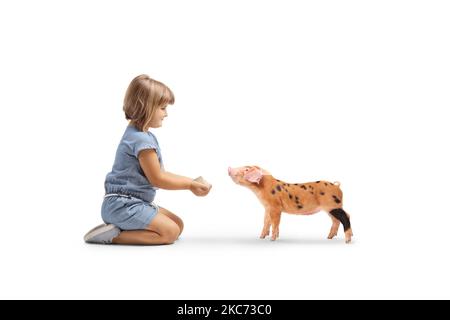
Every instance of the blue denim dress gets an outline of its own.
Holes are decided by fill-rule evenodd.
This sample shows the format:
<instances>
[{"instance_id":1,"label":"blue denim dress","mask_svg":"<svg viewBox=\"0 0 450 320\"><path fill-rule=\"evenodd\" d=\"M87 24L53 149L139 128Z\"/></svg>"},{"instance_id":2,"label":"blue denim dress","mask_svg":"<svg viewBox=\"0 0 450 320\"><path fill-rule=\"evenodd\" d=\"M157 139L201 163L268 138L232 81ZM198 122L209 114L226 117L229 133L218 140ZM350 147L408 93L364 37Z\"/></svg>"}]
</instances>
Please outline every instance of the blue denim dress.
<instances>
[{"instance_id":1,"label":"blue denim dress","mask_svg":"<svg viewBox=\"0 0 450 320\"><path fill-rule=\"evenodd\" d=\"M101 212L104 222L113 224L123 230L136 230L145 229L156 215L158 211L158 207L152 203L155 197L157 188L151 185L140 166L138 158L139 152L145 149L155 149L162 169L163 165L160 147L156 138L151 132L142 132L132 125L128 125L118 146L113 167L111 172L107 174L105 182L105 197L102 206Z\"/></svg>"}]
</instances>

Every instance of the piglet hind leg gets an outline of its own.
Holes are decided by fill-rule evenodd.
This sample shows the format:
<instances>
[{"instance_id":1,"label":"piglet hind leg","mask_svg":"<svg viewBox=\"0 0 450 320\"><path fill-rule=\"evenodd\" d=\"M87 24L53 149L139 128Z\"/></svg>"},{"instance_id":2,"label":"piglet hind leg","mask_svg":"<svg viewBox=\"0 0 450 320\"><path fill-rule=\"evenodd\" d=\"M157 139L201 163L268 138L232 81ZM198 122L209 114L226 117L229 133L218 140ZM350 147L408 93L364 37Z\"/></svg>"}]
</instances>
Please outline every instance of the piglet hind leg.
<instances>
[{"instance_id":1,"label":"piglet hind leg","mask_svg":"<svg viewBox=\"0 0 450 320\"><path fill-rule=\"evenodd\" d=\"M341 208L337 208L330 211L329 210L329 214L339 221L343 225L345 234L345 239L346 243L350 243L352 235L353 235L350 222L350 218L348 214Z\"/></svg>"},{"instance_id":2,"label":"piglet hind leg","mask_svg":"<svg viewBox=\"0 0 450 320\"><path fill-rule=\"evenodd\" d=\"M332 222L332 224L328 237L328 239L332 239L337 235L340 223L340 221L329 214L331 218Z\"/></svg>"}]
</instances>

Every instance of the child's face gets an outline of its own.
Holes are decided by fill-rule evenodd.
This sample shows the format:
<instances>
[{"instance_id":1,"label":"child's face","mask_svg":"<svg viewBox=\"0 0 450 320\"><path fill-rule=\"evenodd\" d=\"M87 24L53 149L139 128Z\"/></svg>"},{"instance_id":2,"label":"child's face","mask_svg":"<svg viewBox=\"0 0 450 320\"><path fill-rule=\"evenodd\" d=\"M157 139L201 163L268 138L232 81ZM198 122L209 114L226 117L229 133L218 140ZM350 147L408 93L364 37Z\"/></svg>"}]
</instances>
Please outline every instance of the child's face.
<instances>
[{"instance_id":1,"label":"child's face","mask_svg":"<svg viewBox=\"0 0 450 320\"><path fill-rule=\"evenodd\" d=\"M164 106L157 109L150 122L149 125L152 128L158 128L162 126L162 122L164 118L168 116L167 111L167 106Z\"/></svg>"}]
</instances>

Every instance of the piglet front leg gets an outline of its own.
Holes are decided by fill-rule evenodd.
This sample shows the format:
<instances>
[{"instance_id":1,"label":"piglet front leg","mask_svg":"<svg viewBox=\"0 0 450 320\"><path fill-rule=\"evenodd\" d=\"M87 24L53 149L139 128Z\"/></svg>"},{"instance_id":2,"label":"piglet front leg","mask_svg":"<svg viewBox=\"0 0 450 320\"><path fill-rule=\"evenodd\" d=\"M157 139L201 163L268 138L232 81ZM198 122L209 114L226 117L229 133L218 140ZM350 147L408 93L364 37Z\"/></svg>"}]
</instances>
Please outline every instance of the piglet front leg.
<instances>
[{"instance_id":1,"label":"piglet front leg","mask_svg":"<svg viewBox=\"0 0 450 320\"><path fill-rule=\"evenodd\" d=\"M271 227L270 213L267 209L264 216L264 225L261 233L260 238L263 239L270 234L270 225Z\"/></svg>"}]
</instances>

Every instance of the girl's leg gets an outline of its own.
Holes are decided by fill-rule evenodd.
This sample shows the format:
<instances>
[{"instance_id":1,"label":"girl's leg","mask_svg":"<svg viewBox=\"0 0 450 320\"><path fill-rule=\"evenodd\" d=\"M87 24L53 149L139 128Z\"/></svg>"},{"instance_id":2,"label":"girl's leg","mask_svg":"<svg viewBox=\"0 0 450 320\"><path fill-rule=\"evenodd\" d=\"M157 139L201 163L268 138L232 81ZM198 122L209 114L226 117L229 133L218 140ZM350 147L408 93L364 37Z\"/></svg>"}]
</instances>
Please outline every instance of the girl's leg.
<instances>
[{"instance_id":1,"label":"girl's leg","mask_svg":"<svg viewBox=\"0 0 450 320\"><path fill-rule=\"evenodd\" d=\"M179 234L177 238L181 235L182 232L184 227L184 224L181 218L176 215L165 208L159 207L159 212L165 215L175 222L178 226L180 230Z\"/></svg>"},{"instance_id":2,"label":"girl's leg","mask_svg":"<svg viewBox=\"0 0 450 320\"><path fill-rule=\"evenodd\" d=\"M147 226L145 230L123 231L116 237L112 241L113 244L123 244L146 245L151 245L172 244L177 238L180 233L180 229L178 225L161 210L156 215L149 225Z\"/></svg>"}]
</instances>

